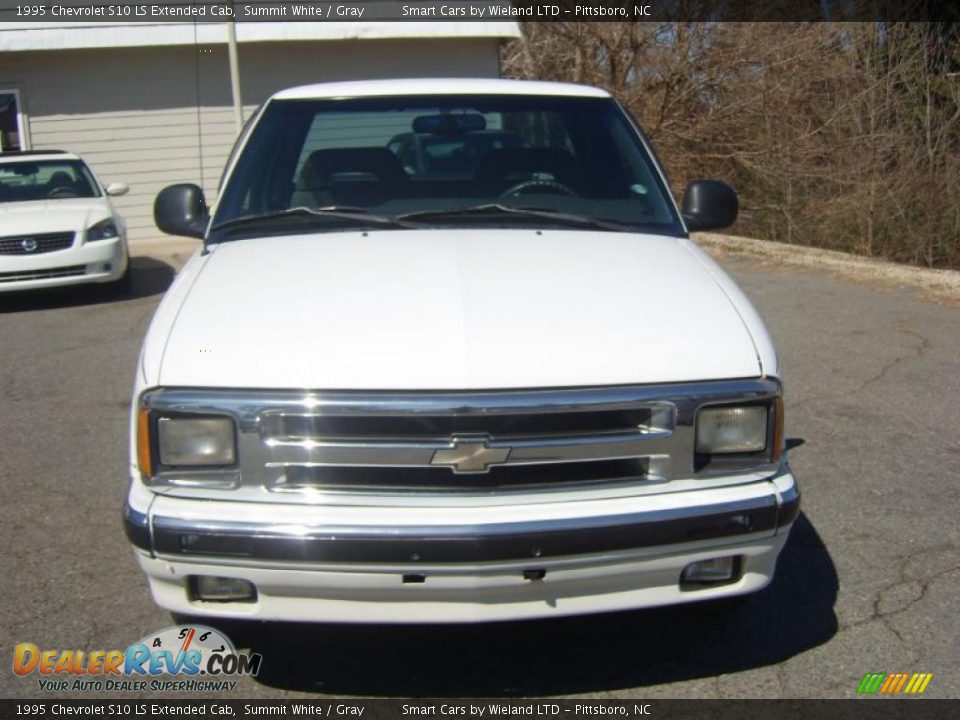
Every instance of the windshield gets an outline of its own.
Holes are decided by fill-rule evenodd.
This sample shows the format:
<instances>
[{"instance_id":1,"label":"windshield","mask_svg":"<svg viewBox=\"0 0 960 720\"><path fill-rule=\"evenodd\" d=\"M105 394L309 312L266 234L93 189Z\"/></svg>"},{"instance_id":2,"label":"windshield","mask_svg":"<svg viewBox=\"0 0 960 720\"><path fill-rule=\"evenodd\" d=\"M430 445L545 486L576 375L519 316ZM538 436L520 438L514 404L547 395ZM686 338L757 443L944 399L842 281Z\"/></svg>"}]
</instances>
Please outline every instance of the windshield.
<instances>
[{"instance_id":1,"label":"windshield","mask_svg":"<svg viewBox=\"0 0 960 720\"><path fill-rule=\"evenodd\" d=\"M252 235L277 234L368 226L386 227L387 220L414 220L421 226L563 227L595 221L598 228L677 235L683 231L652 159L626 116L612 99L538 96L440 96L272 101L266 106L225 186L212 223L212 243Z\"/></svg>"},{"instance_id":2,"label":"windshield","mask_svg":"<svg viewBox=\"0 0 960 720\"><path fill-rule=\"evenodd\" d=\"M9 202L99 197L99 192L96 182L84 164L77 160L57 160L5 162L0 163L0 202Z\"/></svg>"}]
</instances>

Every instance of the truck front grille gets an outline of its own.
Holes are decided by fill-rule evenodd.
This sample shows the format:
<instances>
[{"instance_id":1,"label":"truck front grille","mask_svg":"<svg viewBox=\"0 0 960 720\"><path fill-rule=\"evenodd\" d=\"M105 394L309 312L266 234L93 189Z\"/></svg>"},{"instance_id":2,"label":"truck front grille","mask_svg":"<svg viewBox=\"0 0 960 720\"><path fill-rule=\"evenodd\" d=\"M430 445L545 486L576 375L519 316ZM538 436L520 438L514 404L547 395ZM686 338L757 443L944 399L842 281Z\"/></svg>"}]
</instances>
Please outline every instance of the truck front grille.
<instances>
[{"instance_id":1,"label":"truck front grille","mask_svg":"<svg viewBox=\"0 0 960 720\"><path fill-rule=\"evenodd\" d=\"M169 414L228 414L235 419L238 430L238 466L220 474L159 467L153 482L196 486L208 482L268 491L277 498L299 493L467 493L492 494L642 482L662 482L698 476L694 453L694 422L697 409L707 403L773 400L780 392L776 381L762 379L676 385L467 393L433 392L396 392L392 393L188 390L156 390L141 398L153 417Z\"/></svg>"},{"instance_id":2,"label":"truck front grille","mask_svg":"<svg viewBox=\"0 0 960 720\"><path fill-rule=\"evenodd\" d=\"M315 490L374 491L386 489L413 492L457 491L462 492L504 492L513 490L563 488L574 486L605 484L627 480L639 481L648 479L648 461L637 459L625 460L595 461L490 467L488 471L473 473L456 473L445 467L401 468L384 467L308 466L298 465L286 466L277 474L269 489L280 492L299 492Z\"/></svg>"}]
</instances>

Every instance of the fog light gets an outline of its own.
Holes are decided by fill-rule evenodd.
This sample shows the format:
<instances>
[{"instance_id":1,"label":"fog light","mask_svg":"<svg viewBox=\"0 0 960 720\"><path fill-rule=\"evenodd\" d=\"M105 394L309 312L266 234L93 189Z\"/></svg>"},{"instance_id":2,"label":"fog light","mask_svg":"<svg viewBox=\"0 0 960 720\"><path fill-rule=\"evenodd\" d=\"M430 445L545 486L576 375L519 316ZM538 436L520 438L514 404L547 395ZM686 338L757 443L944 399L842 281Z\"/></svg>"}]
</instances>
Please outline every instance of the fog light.
<instances>
[{"instance_id":1,"label":"fog light","mask_svg":"<svg viewBox=\"0 0 960 720\"><path fill-rule=\"evenodd\" d=\"M243 579L211 576L190 576L190 593L192 599L209 602L256 602L257 592L254 584Z\"/></svg>"},{"instance_id":2,"label":"fog light","mask_svg":"<svg viewBox=\"0 0 960 720\"><path fill-rule=\"evenodd\" d=\"M681 589L695 589L699 587L720 585L732 583L739 579L740 571L740 558L736 556L730 556L698 561L687 565L682 571L680 578Z\"/></svg>"}]
</instances>

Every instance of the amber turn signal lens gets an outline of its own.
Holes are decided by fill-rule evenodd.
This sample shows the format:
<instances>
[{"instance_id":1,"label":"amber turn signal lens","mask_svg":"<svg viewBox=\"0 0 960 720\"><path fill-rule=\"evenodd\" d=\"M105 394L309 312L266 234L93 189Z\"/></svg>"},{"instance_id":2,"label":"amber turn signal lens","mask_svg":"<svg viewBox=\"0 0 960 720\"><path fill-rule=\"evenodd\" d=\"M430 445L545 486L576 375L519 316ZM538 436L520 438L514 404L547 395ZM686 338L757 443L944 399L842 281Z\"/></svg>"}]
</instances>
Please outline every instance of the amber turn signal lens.
<instances>
[{"instance_id":1,"label":"amber turn signal lens","mask_svg":"<svg viewBox=\"0 0 960 720\"><path fill-rule=\"evenodd\" d=\"M137 438L137 444L138 462L141 473L145 476L149 477L153 475L153 471L152 454L150 444L149 410L141 408L138 413Z\"/></svg>"},{"instance_id":2,"label":"amber turn signal lens","mask_svg":"<svg viewBox=\"0 0 960 720\"><path fill-rule=\"evenodd\" d=\"M774 417L774 426L773 443L771 455L772 461L778 461L782 455L784 440L784 414L783 399L778 396L774 401L773 407Z\"/></svg>"}]
</instances>

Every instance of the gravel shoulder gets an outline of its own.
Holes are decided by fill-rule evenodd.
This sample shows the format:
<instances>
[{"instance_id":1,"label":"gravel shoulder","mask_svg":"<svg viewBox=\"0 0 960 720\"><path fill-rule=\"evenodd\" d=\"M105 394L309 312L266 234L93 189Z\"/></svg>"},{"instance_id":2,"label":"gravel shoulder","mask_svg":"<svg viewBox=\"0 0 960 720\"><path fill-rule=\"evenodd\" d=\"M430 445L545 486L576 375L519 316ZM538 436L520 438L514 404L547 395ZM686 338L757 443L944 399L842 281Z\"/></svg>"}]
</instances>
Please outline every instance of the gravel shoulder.
<instances>
[{"instance_id":1,"label":"gravel shoulder","mask_svg":"<svg viewBox=\"0 0 960 720\"><path fill-rule=\"evenodd\" d=\"M700 246L719 259L732 256L745 256L768 265L776 265L824 271L870 286L881 291L892 288L904 289L917 297L935 302L960 306L960 272L952 270L932 269L897 264L835 251L744 237L709 233L694 233L693 238Z\"/></svg>"}]
</instances>

